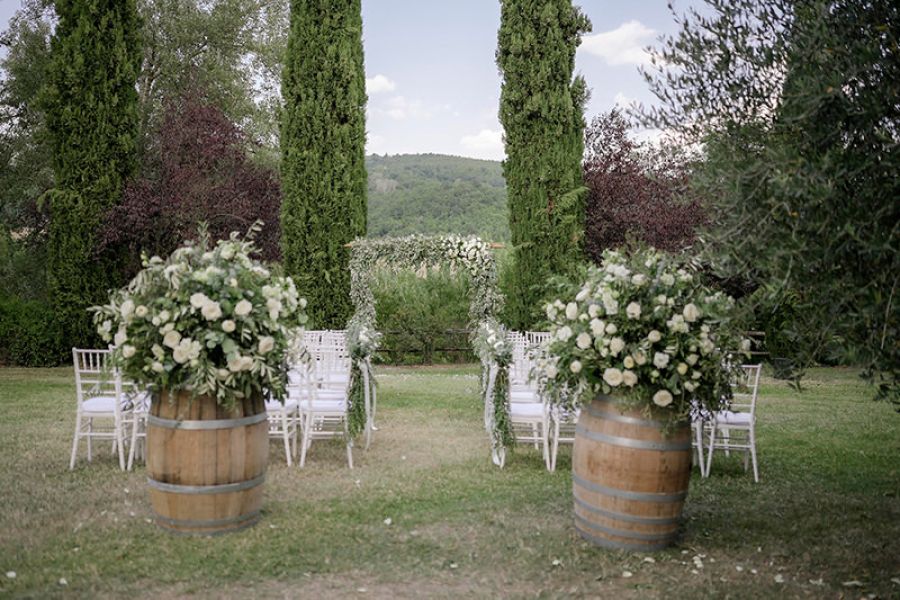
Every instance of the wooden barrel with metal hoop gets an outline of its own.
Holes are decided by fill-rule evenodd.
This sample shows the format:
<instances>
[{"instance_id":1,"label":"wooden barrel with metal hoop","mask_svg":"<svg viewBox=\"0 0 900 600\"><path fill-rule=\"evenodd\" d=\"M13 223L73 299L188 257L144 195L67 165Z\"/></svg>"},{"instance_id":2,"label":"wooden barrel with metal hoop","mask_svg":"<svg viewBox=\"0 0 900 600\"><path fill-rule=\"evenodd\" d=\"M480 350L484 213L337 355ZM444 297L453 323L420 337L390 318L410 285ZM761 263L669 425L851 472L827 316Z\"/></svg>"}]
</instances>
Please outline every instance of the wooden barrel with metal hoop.
<instances>
[{"instance_id":1,"label":"wooden barrel with metal hoop","mask_svg":"<svg viewBox=\"0 0 900 600\"><path fill-rule=\"evenodd\" d=\"M690 428L688 424L678 425L670 435L664 435L661 421L647 418L640 410L620 410L614 397L600 395L590 404L583 407L577 424L573 454L573 483L575 526L580 535L596 545L607 548L646 551L663 549L674 541L688 488L692 458Z\"/></svg>"},{"instance_id":2,"label":"wooden barrel with metal hoop","mask_svg":"<svg viewBox=\"0 0 900 600\"><path fill-rule=\"evenodd\" d=\"M153 399L147 425L147 464L150 499L159 526L176 532L200 534L220 534L249 527L259 520L268 455L268 426L264 400L260 397L238 402L233 410L226 410L217 404L214 397L204 396L191 397L190 392L180 392L172 397L164 392Z\"/></svg>"}]
</instances>

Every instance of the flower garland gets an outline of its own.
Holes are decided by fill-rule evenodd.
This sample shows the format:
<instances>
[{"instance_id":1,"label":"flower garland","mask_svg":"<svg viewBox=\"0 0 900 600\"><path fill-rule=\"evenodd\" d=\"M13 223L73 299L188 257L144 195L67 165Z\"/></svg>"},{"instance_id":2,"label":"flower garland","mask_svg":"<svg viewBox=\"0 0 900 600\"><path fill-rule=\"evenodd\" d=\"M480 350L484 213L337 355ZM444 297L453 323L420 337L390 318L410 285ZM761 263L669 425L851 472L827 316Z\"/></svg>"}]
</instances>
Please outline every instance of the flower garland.
<instances>
[{"instance_id":1,"label":"flower garland","mask_svg":"<svg viewBox=\"0 0 900 600\"><path fill-rule=\"evenodd\" d=\"M494 319L486 319L480 323L473 340L473 346L482 364L482 395L485 405L485 426L491 438L495 462L502 467L504 450L514 445L515 441L510 423L508 394L509 390L509 366L512 360L513 349L508 340L505 328Z\"/></svg>"}]
</instances>

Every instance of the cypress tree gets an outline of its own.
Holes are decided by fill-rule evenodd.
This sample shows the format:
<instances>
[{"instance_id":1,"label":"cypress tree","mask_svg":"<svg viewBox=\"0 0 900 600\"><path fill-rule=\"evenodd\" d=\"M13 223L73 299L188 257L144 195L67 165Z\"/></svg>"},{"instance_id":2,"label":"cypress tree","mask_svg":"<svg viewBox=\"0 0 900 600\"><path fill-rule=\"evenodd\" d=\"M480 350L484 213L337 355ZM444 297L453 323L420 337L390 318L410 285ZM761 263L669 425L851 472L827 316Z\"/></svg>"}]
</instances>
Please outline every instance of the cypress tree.
<instances>
[{"instance_id":1,"label":"cypress tree","mask_svg":"<svg viewBox=\"0 0 900 600\"><path fill-rule=\"evenodd\" d=\"M503 78L500 105L500 119L505 131L506 159L502 165L507 185L510 228L514 260L507 292L507 319L511 328L528 329L540 320L540 302L548 276L570 272L583 258L584 202L586 192L582 179L583 131L585 126L583 112L587 92L582 77L573 77L576 50L583 33L590 31L591 23L570 0L501 0L501 24L498 36L497 63Z\"/></svg>"},{"instance_id":2,"label":"cypress tree","mask_svg":"<svg viewBox=\"0 0 900 600\"><path fill-rule=\"evenodd\" d=\"M284 270L294 278L301 292L309 301L309 315L317 328L343 328L351 314L349 260L349 249L344 245L366 232L365 108L366 99L363 58L361 0L292 0L288 46L283 73L282 92L285 104L282 116L281 137L283 198L281 218Z\"/></svg>"},{"instance_id":3,"label":"cypress tree","mask_svg":"<svg viewBox=\"0 0 900 600\"><path fill-rule=\"evenodd\" d=\"M140 24L134 0L57 0L55 4L58 22L51 44L51 60L43 99L54 166L55 188L48 193L51 214L48 251L48 280L54 312L64 343L72 345L90 344L96 339L86 307L104 301L107 290L117 284L115 261L109 257L95 256L95 235L107 210L120 201L123 182L135 170L138 111L135 84L141 65Z\"/></svg>"}]
</instances>

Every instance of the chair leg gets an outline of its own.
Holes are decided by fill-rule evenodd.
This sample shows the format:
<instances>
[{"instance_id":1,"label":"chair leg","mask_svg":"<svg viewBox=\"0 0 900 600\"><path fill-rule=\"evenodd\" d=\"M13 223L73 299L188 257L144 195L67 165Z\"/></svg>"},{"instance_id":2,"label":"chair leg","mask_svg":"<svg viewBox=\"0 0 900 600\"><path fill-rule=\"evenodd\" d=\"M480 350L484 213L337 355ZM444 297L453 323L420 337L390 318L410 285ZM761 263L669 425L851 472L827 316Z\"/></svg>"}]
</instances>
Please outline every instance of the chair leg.
<instances>
[{"instance_id":1,"label":"chair leg","mask_svg":"<svg viewBox=\"0 0 900 600\"><path fill-rule=\"evenodd\" d=\"M286 456L286 462L288 467L292 466L292 461L290 447L290 434L288 426L287 410L282 409L281 419L282 421L282 434Z\"/></svg>"},{"instance_id":2,"label":"chair leg","mask_svg":"<svg viewBox=\"0 0 900 600\"><path fill-rule=\"evenodd\" d=\"M353 470L352 442L348 440L346 447L348 462L348 467Z\"/></svg>"},{"instance_id":3,"label":"chair leg","mask_svg":"<svg viewBox=\"0 0 900 600\"><path fill-rule=\"evenodd\" d=\"M114 443L117 449L120 467L122 471L126 471L126 462L124 444L124 436L123 425L119 420L115 424L115 436Z\"/></svg>"},{"instance_id":4,"label":"chair leg","mask_svg":"<svg viewBox=\"0 0 900 600\"><path fill-rule=\"evenodd\" d=\"M758 464L756 447L755 436L755 431L751 428L749 433L750 437L750 453L752 462L754 478L755 483L759 483Z\"/></svg>"},{"instance_id":5,"label":"chair leg","mask_svg":"<svg viewBox=\"0 0 900 600\"><path fill-rule=\"evenodd\" d=\"M550 463L550 471L553 472L555 471L558 454L559 439L559 433L560 425L558 420L554 419L554 428L551 442Z\"/></svg>"},{"instance_id":6,"label":"chair leg","mask_svg":"<svg viewBox=\"0 0 900 600\"><path fill-rule=\"evenodd\" d=\"M301 441L301 445L300 466L302 469L305 465L305 462L307 451L311 442L310 438L311 436L311 413L305 413L307 414L300 417L303 419L303 435Z\"/></svg>"},{"instance_id":7,"label":"chair leg","mask_svg":"<svg viewBox=\"0 0 900 600\"><path fill-rule=\"evenodd\" d=\"M132 428L131 443L129 450L129 453L127 466L127 470L131 471L133 469L133 465L136 449L138 437L138 429L139 415L135 414L133 416Z\"/></svg>"},{"instance_id":8,"label":"chair leg","mask_svg":"<svg viewBox=\"0 0 900 600\"><path fill-rule=\"evenodd\" d=\"M706 468L706 476L708 477L711 472L711 463L713 455L715 444L715 437L717 428L717 424L714 419L710 429L709 441L709 445Z\"/></svg>"},{"instance_id":9,"label":"chair leg","mask_svg":"<svg viewBox=\"0 0 900 600\"><path fill-rule=\"evenodd\" d=\"M549 422L546 420L542 422L542 449L543 457L547 470L550 471L550 458L548 438L549 434Z\"/></svg>"},{"instance_id":10,"label":"chair leg","mask_svg":"<svg viewBox=\"0 0 900 600\"><path fill-rule=\"evenodd\" d=\"M73 470L75 465L77 454L78 445L80 437L81 421L81 416L80 411L76 416L75 434L74 435L72 450L70 461L70 470Z\"/></svg>"},{"instance_id":11,"label":"chair leg","mask_svg":"<svg viewBox=\"0 0 900 600\"><path fill-rule=\"evenodd\" d=\"M87 450L87 458L89 463L92 462L92 452L93 422L93 418L89 417L88 419Z\"/></svg>"},{"instance_id":12,"label":"chair leg","mask_svg":"<svg viewBox=\"0 0 900 600\"><path fill-rule=\"evenodd\" d=\"M536 423L532 423L532 439L534 440L533 445L536 450L539 449L538 434L538 426Z\"/></svg>"}]
</instances>

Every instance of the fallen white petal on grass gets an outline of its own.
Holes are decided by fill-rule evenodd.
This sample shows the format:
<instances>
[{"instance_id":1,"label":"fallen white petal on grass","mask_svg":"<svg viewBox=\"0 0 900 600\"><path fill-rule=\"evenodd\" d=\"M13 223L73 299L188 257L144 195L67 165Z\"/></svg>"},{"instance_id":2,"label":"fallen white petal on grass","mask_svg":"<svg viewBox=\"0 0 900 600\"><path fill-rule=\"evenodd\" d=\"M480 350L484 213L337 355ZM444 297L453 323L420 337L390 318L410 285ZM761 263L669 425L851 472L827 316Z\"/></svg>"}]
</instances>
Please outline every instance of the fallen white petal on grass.
<instances>
[{"instance_id":1,"label":"fallen white petal on grass","mask_svg":"<svg viewBox=\"0 0 900 600\"><path fill-rule=\"evenodd\" d=\"M392 523L392 518L388 517L389 518L384 519L383 523L388 526L390 526Z\"/></svg>"},{"instance_id":2,"label":"fallen white petal on grass","mask_svg":"<svg viewBox=\"0 0 900 600\"><path fill-rule=\"evenodd\" d=\"M17 576L16 572L14 571L9 571L5 574L8 579L15 579Z\"/></svg>"},{"instance_id":3,"label":"fallen white petal on grass","mask_svg":"<svg viewBox=\"0 0 900 600\"><path fill-rule=\"evenodd\" d=\"M644 562L650 563L652 564L656 562L656 561L653 557L649 557L649 556L643 559Z\"/></svg>"},{"instance_id":4,"label":"fallen white petal on grass","mask_svg":"<svg viewBox=\"0 0 900 600\"><path fill-rule=\"evenodd\" d=\"M758 574L758 573L757 569L751 569L751 573L754 574Z\"/></svg>"},{"instance_id":5,"label":"fallen white petal on grass","mask_svg":"<svg viewBox=\"0 0 900 600\"><path fill-rule=\"evenodd\" d=\"M557 566L561 566L562 564L561 560L557 558L552 561L552 566L557 567Z\"/></svg>"},{"instance_id":6,"label":"fallen white petal on grass","mask_svg":"<svg viewBox=\"0 0 900 600\"><path fill-rule=\"evenodd\" d=\"M774 581L777 583L784 583L784 576L780 574L776 574L774 577Z\"/></svg>"},{"instance_id":7,"label":"fallen white petal on grass","mask_svg":"<svg viewBox=\"0 0 900 600\"><path fill-rule=\"evenodd\" d=\"M627 571L623 571L622 576L624 578L631 578L633 575L633 573L629 571L625 570Z\"/></svg>"},{"instance_id":8,"label":"fallen white petal on grass","mask_svg":"<svg viewBox=\"0 0 900 600\"><path fill-rule=\"evenodd\" d=\"M60 578L58 583L59 583L60 586L67 586L68 584L68 582L66 578Z\"/></svg>"},{"instance_id":9,"label":"fallen white petal on grass","mask_svg":"<svg viewBox=\"0 0 900 600\"><path fill-rule=\"evenodd\" d=\"M456 569L458 568L458 564L455 562L451 562L449 566L450 569Z\"/></svg>"},{"instance_id":10,"label":"fallen white petal on grass","mask_svg":"<svg viewBox=\"0 0 900 600\"><path fill-rule=\"evenodd\" d=\"M358 587L356 591L360 593L364 593L367 592L367 588L363 587L360 587L359 589Z\"/></svg>"},{"instance_id":11,"label":"fallen white petal on grass","mask_svg":"<svg viewBox=\"0 0 900 600\"><path fill-rule=\"evenodd\" d=\"M894 584L900 585L900 578L891 578L891 582L896 583Z\"/></svg>"},{"instance_id":12,"label":"fallen white petal on grass","mask_svg":"<svg viewBox=\"0 0 900 600\"><path fill-rule=\"evenodd\" d=\"M818 586L823 586L824 582L822 578L818 578L820 579L810 579L809 582L810 584Z\"/></svg>"},{"instance_id":13,"label":"fallen white petal on grass","mask_svg":"<svg viewBox=\"0 0 900 600\"><path fill-rule=\"evenodd\" d=\"M850 581L841 582L844 587L863 587L863 583L857 580L852 580Z\"/></svg>"},{"instance_id":14,"label":"fallen white petal on grass","mask_svg":"<svg viewBox=\"0 0 900 600\"><path fill-rule=\"evenodd\" d=\"M740 565L736 565L735 568L737 572L742 572L744 568Z\"/></svg>"},{"instance_id":15,"label":"fallen white petal on grass","mask_svg":"<svg viewBox=\"0 0 900 600\"><path fill-rule=\"evenodd\" d=\"M699 575L699 571L695 569L693 569L692 568L691 573L695 575Z\"/></svg>"}]
</instances>

